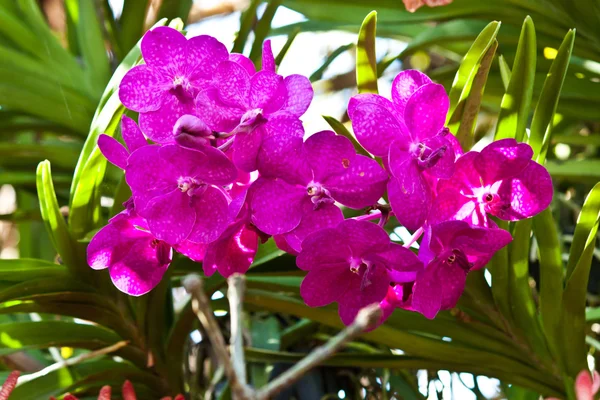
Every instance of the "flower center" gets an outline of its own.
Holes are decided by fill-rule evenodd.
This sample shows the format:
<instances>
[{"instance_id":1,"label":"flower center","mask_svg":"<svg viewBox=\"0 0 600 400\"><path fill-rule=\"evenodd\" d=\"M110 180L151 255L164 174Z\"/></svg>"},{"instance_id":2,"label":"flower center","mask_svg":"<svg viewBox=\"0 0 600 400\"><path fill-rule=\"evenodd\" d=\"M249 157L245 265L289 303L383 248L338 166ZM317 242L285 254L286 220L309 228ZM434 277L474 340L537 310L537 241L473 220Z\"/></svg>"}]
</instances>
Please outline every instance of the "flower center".
<instances>
[{"instance_id":1,"label":"flower center","mask_svg":"<svg viewBox=\"0 0 600 400\"><path fill-rule=\"evenodd\" d=\"M484 210L488 213L495 215L500 215L510 208L510 203L504 200L497 194L488 192L483 195L480 201L483 206Z\"/></svg>"},{"instance_id":2,"label":"flower center","mask_svg":"<svg viewBox=\"0 0 600 400\"><path fill-rule=\"evenodd\" d=\"M334 202L329 191L319 183L312 182L307 185L307 193L310 197L312 202L315 206L315 209L319 207L322 204L333 204Z\"/></svg>"},{"instance_id":3,"label":"flower center","mask_svg":"<svg viewBox=\"0 0 600 400\"><path fill-rule=\"evenodd\" d=\"M259 108L247 111L241 118L240 123L236 129L236 133L247 133L252 131L259 126L267 122L267 118L263 114L263 110Z\"/></svg>"},{"instance_id":4,"label":"flower center","mask_svg":"<svg viewBox=\"0 0 600 400\"><path fill-rule=\"evenodd\" d=\"M472 268L473 264L469 262L467 257L463 251L459 249L453 249L444 255L446 264L451 265L455 264L464 270L468 271Z\"/></svg>"},{"instance_id":5,"label":"flower center","mask_svg":"<svg viewBox=\"0 0 600 400\"><path fill-rule=\"evenodd\" d=\"M178 188L182 193L186 193L190 196L201 194L206 188L206 184L192 177L180 177L177 182Z\"/></svg>"},{"instance_id":6,"label":"flower center","mask_svg":"<svg viewBox=\"0 0 600 400\"><path fill-rule=\"evenodd\" d=\"M165 242L161 240L154 238L150 243L151 247L156 250L157 260L162 264L167 264L171 262L171 247Z\"/></svg>"},{"instance_id":7,"label":"flower center","mask_svg":"<svg viewBox=\"0 0 600 400\"><path fill-rule=\"evenodd\" d=\"M354 274L358 275L361 279L361 283L360 290L362 291L372 284L371 278L375 265L368 261L364 260L360 258L352 258L350 261L350 271Z\"/></svg>"},{"instance_id":8,"label":"flower center","mask_svg":"<svg viewBox=\"0 0 600 400\"><path fill-rule=\"evenodd\" d=\"M188 80L185 76L175 76L172 82L171 91L179 100L184 102L188 102L193 100L195 96L192 86Z\"/></svg>"},{"instance_id":9,"label":"flower center","mask_svg":"<svg viewBox=\"0 0 600 400\"><path fill-rule=\"evenodd\" d=\"M435 148L430 147L425 144L421 142L411 147L413 157L417 160L419 166L423 169L427 169L433 167L443 156L447 150L447 146L445 145Z\"/></svg>"}]
</instances>

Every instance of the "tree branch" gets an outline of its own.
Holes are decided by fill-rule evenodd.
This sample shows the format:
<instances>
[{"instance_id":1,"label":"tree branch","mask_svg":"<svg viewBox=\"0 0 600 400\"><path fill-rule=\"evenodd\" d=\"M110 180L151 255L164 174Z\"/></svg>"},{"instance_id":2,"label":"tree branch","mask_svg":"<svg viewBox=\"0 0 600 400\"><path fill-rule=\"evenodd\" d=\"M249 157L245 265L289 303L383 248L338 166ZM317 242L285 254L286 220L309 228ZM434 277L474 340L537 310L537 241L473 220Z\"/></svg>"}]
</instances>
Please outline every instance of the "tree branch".
<instances>
[{"instance_id":1,"label":"tree branch","mask_svg":"<svg viewBox=\"0 0 600 400\"><path fill-rule=\"evenodd\" d=\"M242 309L243 299L245 287L245 277L237 273L228 278L228 292L227 294L230 306L231 336L230 342L231 354L231 359L233 364L233 368L241 384L246 384L246 370L244 354L243 336Z\"/></svg>"},{"instance_id":2,"label":"tree branch","mask_svg":"<svg viewBox=\"0 0 600 400\"><path fill-rule=\"evenodd\" d=\"M360 310L354 322L323 345L315 349L308 355L297 363L291 368L272 381L257 393L257 400L268 400L278 393L298 380L311 369L315 367L333 355L342 348L345 344L361 334L370 327L374 326L381 317L382 311L378 304L373 304Z\"/></svg>"},{"instance_id":3,"label":"tree branch","mask_svg":"<svg viewBox=\"0 0 600 400\"><path fill-rule=\"evenodd\" d=\"M243 383L237 374L232 364L227 347L219 326L215 318L208 299L204 291L202 279L197 275L189 275L183 280L183 285L188 292L192 297L192 308L205 330L219 360L225 371L233 392L236 399L245 400L254 398L254 394L253 390Z\"/></svg>"}]
</instances>

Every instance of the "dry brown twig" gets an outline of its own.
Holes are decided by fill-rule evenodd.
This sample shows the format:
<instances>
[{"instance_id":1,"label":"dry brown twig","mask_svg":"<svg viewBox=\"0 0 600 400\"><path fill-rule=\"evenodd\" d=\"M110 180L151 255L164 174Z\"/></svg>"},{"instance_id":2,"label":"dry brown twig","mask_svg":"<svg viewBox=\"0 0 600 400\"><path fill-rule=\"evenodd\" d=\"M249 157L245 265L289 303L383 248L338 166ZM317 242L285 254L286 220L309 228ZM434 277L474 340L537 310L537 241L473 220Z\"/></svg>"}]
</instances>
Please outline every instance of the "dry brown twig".
<instances>
[{"instance_id":1,"label":"dry brown twig","mask_svg":"<svg viewBox=\"0 0 600 400\"><path fill-rule=\"evenodd\" d=\"M324 344L314 350L288 370L260 389L256 390L246 384L246 374L243 350L242 319L242 307L245 284L244 276L236 274L228 279L228 297L230 305L231 329L231 357L228 351L222 334L215 318L208 299L203 289L202 279L196 275L189 275L183 282L185 288L192 295L192 308L206 331L208 337L215 349L217 356L223 367L230 384L235 400L268 400L281 391L296 382L310 370L317 366L340 350L348 342L352 340L377 323L381 316L382 311L376 303L360 310L354 322Z\"/></svg>"}]
</instances>

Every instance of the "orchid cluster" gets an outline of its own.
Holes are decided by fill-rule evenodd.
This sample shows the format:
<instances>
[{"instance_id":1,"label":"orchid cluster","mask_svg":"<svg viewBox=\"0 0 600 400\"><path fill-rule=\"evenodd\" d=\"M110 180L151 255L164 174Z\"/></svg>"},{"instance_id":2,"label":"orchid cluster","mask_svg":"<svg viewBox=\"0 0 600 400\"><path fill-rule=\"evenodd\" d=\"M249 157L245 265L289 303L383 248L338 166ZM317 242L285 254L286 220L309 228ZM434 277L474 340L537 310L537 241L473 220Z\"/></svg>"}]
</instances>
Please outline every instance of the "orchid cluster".
<instances>
[{"instance_id":1,"label":"orchid cluster","mask_svg":"<svg viewBox=\"0 0 600 400\"><path fill-rule=\"evenodd\" d=\"M350 139L330 131L307 134L300 119L311 103L313 92L309 79L301 75L279 76L268 40L263 45L262 70L256 71L252 61L240 54L229 54L225 46L207 35L187 39L175 29L160 26L146 33L140 45L145 63L132 68L121 81L119 96L125 107L139 114L139 127L131 118L123 117L121 128L124 144L103 134L97 143L108 160L122 170L133 195L123 210L95 235L88 247L88 262L93 269L107 268L117 289L134 296L145 294L160 282L176 251L202 264L206 276L217 271L225 277L249 270L259 245L272 237L279 248L297 257L297 267L308 272L299 291L306 304L315 307L337 302L342 322L350 325L360 308L378 302L384 311L382 321L396 308L416 311L429 318L456 305L470 270L483 268L493 254L513 240L509 232L498 228L490 216L510 221L531 217L550 205L553 189L549 173L533 160L531 146L508 139L493 142L481 151L464 153L445 125L450 102L443 87L416 70L403 71L394 79L391 100L375 94L360 94L351 99L347 109L356 138L369 155L358 154ZM384 227L391 217L415 234L403 245L393 241ZM364 210L363 216L345 219L342 209ZM418 252L412 250L420 239Z\"/></svg>"}]
</instances>

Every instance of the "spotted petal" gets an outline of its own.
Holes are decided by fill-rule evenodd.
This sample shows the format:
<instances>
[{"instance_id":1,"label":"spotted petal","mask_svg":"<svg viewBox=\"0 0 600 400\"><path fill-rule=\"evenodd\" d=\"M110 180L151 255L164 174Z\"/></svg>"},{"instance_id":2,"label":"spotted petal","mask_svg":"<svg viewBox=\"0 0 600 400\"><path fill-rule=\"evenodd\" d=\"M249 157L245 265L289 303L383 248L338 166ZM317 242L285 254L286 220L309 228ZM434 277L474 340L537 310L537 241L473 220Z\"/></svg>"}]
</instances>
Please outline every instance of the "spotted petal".
<instances>
[{"instance_id":1,"label":"spotted petal","mask_svg":"<svg viewBox=\"0 0 600 400\"><path fill-rule=\"evenodd\" d=\"M168 94L160 110L139 114L139 120L140 129L152 140L157 143L170 143L174 142L173 128L180 117L186 114L194 114L194 108L193 99L186 98L181 99L172 94Z\"/></svg>"},{"instance_id":2,"label":"spotted petal","mask_svg":"<svg viewBox=\"0 0 600 400\"><path fill-rule=\"evenodd\" d=\"M305 189L299 186L291 185L280 179L273 179L259 178L252 186L249 193L252 218L252 222L262 231L271 235L286 233L297 227L300 222L303 213L302 200L307 197Z\"/></svg>"},{"instance_id":3,"label":"spotted petal","mask_svg":"<svg viewBox=\"0 0 600 400\"><path fill-rule=\"evenodd\" d=\"M514 139L509 138L493 142L483 149L474 160L475 167L482 177L484 185L488 185L501 180L512 178L519 174L528 166L533 155L533 149L527 144L523 143L519 143Z\"/></svg>"},{"instance_id":4,"label":"spotted petal","mask_svg":"<svg viewBox=\"0 0 600 400\"><path fill-rule=\"evenodd\" d=\"M301 75L290 75L285 78L284 82L287 92L287 100L281 108L294 116L298 117L302 116L308 108L314 96L314 92L309 79Z\"/></svg>"},{"instance_id":5,"label":"spotted petal","mask_svg":"<svg viewBox=\"0 0 600 400\"><path fill-rule=\"evenodd\" d=\"M191 202L192 213L195 214L195 221L188 239L193 242L200 243L210 243L219 238L226 229L230 221L228 203L228 199L221 189L209 185L202 194L193 196Z\"/></svg>"},{"instance_id":6,"label":"spotted petal","mask_svg":"<svg viewBox=\"0 0 600 400\"><path fill-rule=\"evenodd\" d=\"M105 157L113 164L122 169L126 169L127 161L129 154L123 145L116 140L112 137L105 134L101 134L98 139L98 146Z\"/></svg>"},{"instance_id":7,"label":"spotted petal","mask_svg":"<svg viewBox=\"0 0 600 400\"><path fill-rule=\"evenodd\" d=\"M251 229L244 223L239 223L232 226L215 242L209 244L203 264L203 268L206 275L211 276L217 269L223 277L228 277L235 273L245 273L252 263L258 247L259 237L255 230Z\"/></svg>"},{"instance_id":8,"label":"spotted petal","mask_svg":"<svg viewBox=\"0 0 600 400\"><path fill-rule=\"evenodd\" d=\"M528 166L519 174L514 179L507 179L503 181L498 191L501 198L509 203L510 207L495 214L498 217L505 220L514 221L531 217L537 214L549 206L552 200L553 194L553 187L551 178L547 170L542 166L534 161L530 161Z\"/></svg>"},{"instance_id":9,"label":"spotted petal","mask_svg":"<svg viewBox=\"0 0 600 400\"><path fill-rule=\"evenodd\" d=\"M346 265L341 265L336 268L329 268L313 270L308 273L302 282L300 289L300 294L307 305L311 307L319 307L324 306L339 300L347 292L352 274Z\"/></svg>"},{"instance_id":10,"label":"spotted petal","mask_svg":"<svg viewBox=\"0 0 600 400\"><path fill-rule=\"evenodd\" d=\"M381 302L385 298L390 283L390 279L385 269L381 267L374 267L366 271L362 271L358 274L352 274L349 287L343 297L338 300L339 305L338 310L341 320L345 325L349 325L353 322L360 309L372 304Z\"/></svg>"},{"instance_id":11,"label":"spotted petal","mask_svg":"<svg viewBox=\"0 0 600 400\"><path fill-rule=\"evenodd\" d=\"M376 161L368 157L360 155L356 155L349 164L346 170L339 174L330 176L322 182L335 200L348 207L358 209L376 204L379 199L383 196L388 179L388 175Z\"/></svg>"},{"instance_id":12,"label":"spotted petal","mask_svg":"<svg viewBox=\"0 0 600 400\"><path fill-rule=\"evenodd\" d=\"M384 157L388 155L390 146L395 140L407 142L410 139L403 133L407 130L402 127L402 123L385 108L377 104L371 103L362 103L356 107L353 114L352 125L357 139L362 146L371 153L377 156Z\"/></svg>"},{"instance_id":13,"label":"spotted petal","mask_svg":"<svg viewBox=\"0 0 600 400\"><path fill-rule=\"evenodd\" d=\"M142 39L141 44L141 50L145 63L151 67L163 69L166 71L176 69L182 71L186 67L187 51L187 39L178 31L169 27L162 26L154 28L146 33Z\"/></svg>"},{"instance_id":14,"label":"spotted petal","mask_svg":"<svg viewBox=\"0 0 600 400\"><path fill-rule=\"evenodd\" d=\"M121 123L121 133L127 147L130 153L148 144L143 134L138 126L134 120L125 115L123 115Z\"/></svg>"},{"instance_id":15,"label":"spotted petal","mask_svg":"<svg viewBox=\"0 0 600 400\"><path fill-rule=\"evenodd\" d=\"M404 120L414 142L418 142L436 135L441 131L444 126L449 106L449 100L447 95L443 86L438 84L430 83L419 88L410 98L406 104L404 115Z\"/></svg>"},{"instance_id":16,"label":"spotted petal","mask_svg":"<svg viewBox=\"0 0 600 400\"><path fill-rule=\"evenodd\" d=\"M428 76L416 70L406 70L400 72L395 78L392 84L392 98L395 108L400 115L404 115L406 105L411 96L421 87L432 82Z\"/></svg>"},{"instance_id":17,"label":"spotted petal","mask_svg":"<svg viewBox=\"0 0 600 400\"><path fill-rule=\"evenodd\" d=\"M179 243L188 238L195 223L196 217L191 206L191 197L177 189L169 193L161 196L154 197L148 204L146 208L139 212L148 222L150 230L155 237L172 245Z\"/></svg>"},{"instance_id":18,"label":"spotted petal","mask_svg":"<svg viewBox=\"0 0 600 400\"><path fill-rule=\"evenodd\" d=\"M147 112L159 110L168 96L167 90L171 87L172 83L167 75L161 74L154 69L146 65L140 65L134 67L125 74L119 86L119 99L127 108L137 112Z\"/></svg>"}]
</instances>

